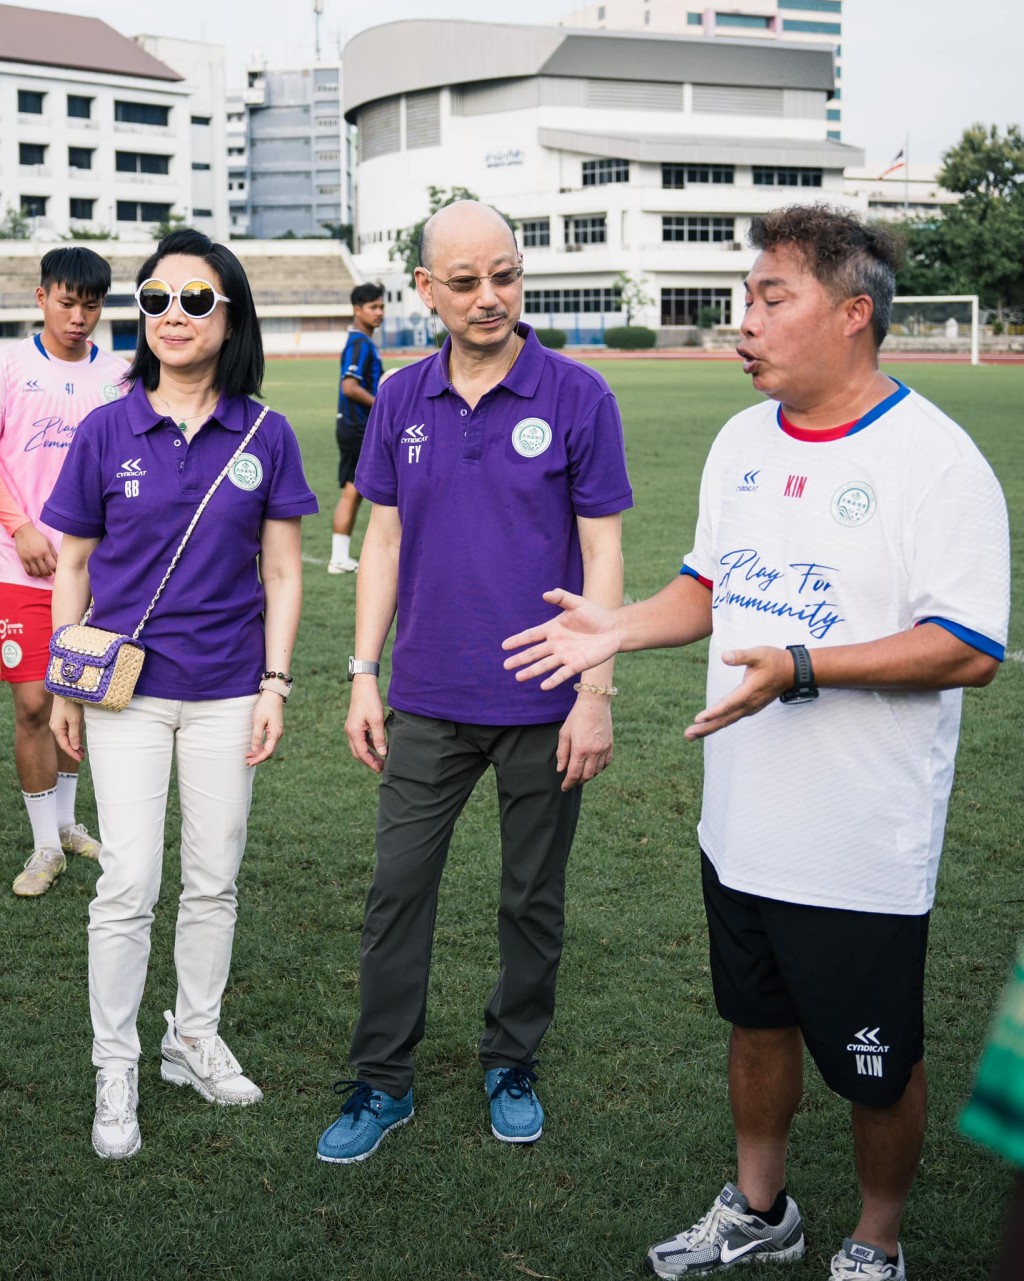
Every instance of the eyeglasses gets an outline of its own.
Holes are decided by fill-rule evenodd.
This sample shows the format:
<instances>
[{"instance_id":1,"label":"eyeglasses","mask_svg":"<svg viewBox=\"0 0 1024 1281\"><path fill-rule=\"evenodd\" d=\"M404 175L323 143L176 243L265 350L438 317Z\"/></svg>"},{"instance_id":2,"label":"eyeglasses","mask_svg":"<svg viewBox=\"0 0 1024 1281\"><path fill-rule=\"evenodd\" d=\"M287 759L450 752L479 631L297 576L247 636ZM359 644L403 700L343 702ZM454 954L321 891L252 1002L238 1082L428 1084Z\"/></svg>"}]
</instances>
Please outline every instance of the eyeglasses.
<instances>
[{"instance_id":1,"label":"eyeglasses","mask_svg":"<svg viewBox=\"0 0 1024 1281\"><path fill-rule=\"evenodd\" d=\"M522 277L524 270L522 264L513 267L505 268L489 275L479 276L455 276L446 281L438 278L436 282L444 285L455 293L469 293L475 291L484 281L488 281L494 288L503 288L512 285ZM431 273L427 271L428 280L433 283L434 279Z\"/></svg>"},{"instance_id":2,"label":"eyeglasses","mask_svg":"<svg viewBox=\"0 0 1024 1281\"><path fill-rule=\"evenodd\" d=\"M205 318L212 314L218 302L229 303L230 299L218 293L209 282L199 279L188 282L175 292L168 283L158 278L150 278L142 283L136 291L135 298L140 310L149 317L160 317L168 311L176 298L183 313L193 318Z\"/></svg>"}]
</instances>

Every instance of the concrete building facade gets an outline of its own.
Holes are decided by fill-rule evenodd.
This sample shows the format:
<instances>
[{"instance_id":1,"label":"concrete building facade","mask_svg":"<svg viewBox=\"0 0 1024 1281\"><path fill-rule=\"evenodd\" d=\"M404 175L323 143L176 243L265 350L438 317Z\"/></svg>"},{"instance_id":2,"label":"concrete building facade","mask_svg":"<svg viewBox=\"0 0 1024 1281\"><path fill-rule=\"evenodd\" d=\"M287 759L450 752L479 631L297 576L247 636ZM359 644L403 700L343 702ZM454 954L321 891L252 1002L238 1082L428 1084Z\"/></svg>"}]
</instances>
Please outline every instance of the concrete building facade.
<instances>
[{"instance_id":1,"label":"concrete building facade","mask_svg":"<svg viewBox=\"0 0 1024 1281\"><path fill-rule=\"evenodd\" d=\"M634 312L633 320L664 329L664 337L713 316L722 327L736 324L742 305L742 279L753 257L744 242L750 215L785 203L843 198L843 169L864 159L860 151L829 138L826 108L834 87L832 51L819 45L702 38L418 19L370 29L352 39L344 51L345 115L359 130L357 262L364 275L383 279L391 294L388 333L403 325L419 338L425 327L423 308L389 252L397 234L424 217L429 186L469 188L516 223L526 266L525 319L566 329L572 342L598 340L605 326L623 323L622 273L638 282L651 301Z\"/></svg>"}]
</instances>

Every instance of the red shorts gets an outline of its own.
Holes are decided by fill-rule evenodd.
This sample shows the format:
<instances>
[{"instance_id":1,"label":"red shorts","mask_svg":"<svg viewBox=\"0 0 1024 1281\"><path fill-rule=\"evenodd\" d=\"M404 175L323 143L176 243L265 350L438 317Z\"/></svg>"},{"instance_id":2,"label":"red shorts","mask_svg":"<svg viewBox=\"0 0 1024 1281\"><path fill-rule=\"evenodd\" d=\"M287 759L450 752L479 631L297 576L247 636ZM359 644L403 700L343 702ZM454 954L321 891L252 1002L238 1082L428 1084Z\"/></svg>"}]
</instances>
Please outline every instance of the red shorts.
<instances>
[{"instance_id":1,"label":"red shorts","mask_svg":"<svg viewBox=\"0 0 1024 1281\"><path fill-rule=\"evenodd\" d=\"M52 625L51 607L52 591L47 588L37 588L0 582L0 679L9 683L23 683L43 680L47 669Z\"/></svg>"}]
</instances>

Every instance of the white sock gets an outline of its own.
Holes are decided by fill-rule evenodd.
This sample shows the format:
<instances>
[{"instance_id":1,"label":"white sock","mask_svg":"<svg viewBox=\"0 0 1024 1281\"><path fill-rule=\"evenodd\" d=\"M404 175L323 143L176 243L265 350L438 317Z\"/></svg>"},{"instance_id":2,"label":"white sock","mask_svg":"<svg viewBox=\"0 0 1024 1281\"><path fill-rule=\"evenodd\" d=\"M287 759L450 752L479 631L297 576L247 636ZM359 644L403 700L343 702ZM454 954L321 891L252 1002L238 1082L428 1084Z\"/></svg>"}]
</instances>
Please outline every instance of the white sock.
<instances>
[{"instance_id":1,"label":"white sock","mask_svg":"<svg viewBox=\"0 0 1024 1281\"><path fill-rule=\"evenodd\" d=\"M78 778L77 772L73 773L58 772L56 791L56 809L58 828L71 827L75 821L75 807Z\"/></svg>"},{"instance_id":2,"label":"white sock","mask_svg":"<svg viewBox=\"0 0 1024 1281\"><path fill-rule=\"evenodd\" d=\"M335 562L342 562L350 558L350 546L351 536L347 535L334 533L332 536L332 547L331 560Z\"/></svg>"},{"instance_id":3,"label":"white sock","mask_svg":"<svg viewBox=\"0 0 1024 1281\"><path fill-rule=\"evenodd\" d=\"M57 787L33 794L22 792L33 834L33 849L46 848L60 850L61 846L57 820Z\"/></svg>"}]
</instances>

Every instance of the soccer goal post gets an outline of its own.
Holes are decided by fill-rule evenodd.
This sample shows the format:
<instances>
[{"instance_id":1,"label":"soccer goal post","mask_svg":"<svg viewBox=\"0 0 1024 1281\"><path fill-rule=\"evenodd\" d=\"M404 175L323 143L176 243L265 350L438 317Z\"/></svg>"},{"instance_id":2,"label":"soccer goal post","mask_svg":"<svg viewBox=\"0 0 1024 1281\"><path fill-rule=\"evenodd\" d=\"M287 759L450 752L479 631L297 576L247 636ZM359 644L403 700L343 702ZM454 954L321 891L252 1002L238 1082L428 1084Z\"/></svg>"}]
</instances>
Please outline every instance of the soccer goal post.
<instances>
[{"instance_id":1,"label":"soccer goal post","mask_svg":"<svg viewBox=\"0 0 1024 1281\"><path fill-rule=\"evenodd\" d=\"M970 363L975 366L980 364L980 333L979 300L977 295L937 295L933 296L896 296L893 300L891 333L903 336L919 337L928 340L958 338L963 330L968 330L970 339Z\"/></svg>"}]
</instances>

